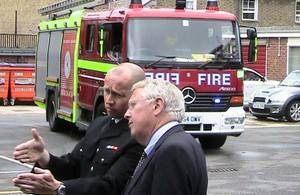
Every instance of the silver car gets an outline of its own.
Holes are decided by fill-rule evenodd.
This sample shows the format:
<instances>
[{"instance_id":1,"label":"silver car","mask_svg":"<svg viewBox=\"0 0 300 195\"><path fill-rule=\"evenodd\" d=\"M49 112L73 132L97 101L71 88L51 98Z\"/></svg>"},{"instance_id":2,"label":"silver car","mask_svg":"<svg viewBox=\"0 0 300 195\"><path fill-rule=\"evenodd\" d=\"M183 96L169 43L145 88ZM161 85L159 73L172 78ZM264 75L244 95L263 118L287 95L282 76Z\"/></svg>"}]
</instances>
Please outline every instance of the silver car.
<instances>
[{"instance_id":1,"label":"silver car","mask_svg":"<svg viewBox=\"0 0 300 195\"><path fill-rule=\"evenodd\" d=\"M281 118L285 117L285 119L292 122L296 122L300 121L300 70L298 70L290 73L278 86L273 88L260 90L251 95L249 103L249 109L252 115L258 118L266 118L268 117Z\"/></svg>"},{"instance_id":2,"label":"silver car","mask_svg":"<svg viewBox=\"0 0 300 195\"><path fill-rule=\"evenodd\" d=\"M244 67L244 109L247 110L248 110L249 106L249 103L251 95L258 90L265 89L266 89L277 86L280 82L275 80L269 80L265 77L256 71L252 69Z\"/></svg>"}]
</instances>

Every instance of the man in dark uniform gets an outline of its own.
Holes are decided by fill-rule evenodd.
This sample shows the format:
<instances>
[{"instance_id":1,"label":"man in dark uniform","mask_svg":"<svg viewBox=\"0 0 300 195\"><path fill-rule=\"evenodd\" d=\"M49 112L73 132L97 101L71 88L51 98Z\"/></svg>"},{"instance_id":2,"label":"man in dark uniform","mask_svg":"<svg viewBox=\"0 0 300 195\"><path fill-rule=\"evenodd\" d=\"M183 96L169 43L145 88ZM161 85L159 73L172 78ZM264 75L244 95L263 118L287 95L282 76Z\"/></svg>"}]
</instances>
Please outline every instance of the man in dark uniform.
<instances>
[{"instance_id":1,"label":"man in dark uniform","mask_svg":"<svg viewBox=\"0 0 300 195\"><path fill-rule=\"evenodd\" d=\"M36 163L33 173L27 173L19 174L13 181L15 185L22 191L26 193L37 194L46 194L87 195L100 194L111 195L120 194L129 178L132 174L139 159L143 151L143 147L133 140L130 135L130 130L128 126L128 122L124 117L131 93L130 90L133 84L144 79L144 71L139 67L129 63L123 63L107 73L104 83L104 98L105 106L108 116L97 118L90 126L85 136L75 147L71 153L58 157L51 154L45 149L45 145L42 138L34 128L32 131L33 139L17 146L14 153L14 158L27 163L32 162Z\"/></svg>"}]
</instances>

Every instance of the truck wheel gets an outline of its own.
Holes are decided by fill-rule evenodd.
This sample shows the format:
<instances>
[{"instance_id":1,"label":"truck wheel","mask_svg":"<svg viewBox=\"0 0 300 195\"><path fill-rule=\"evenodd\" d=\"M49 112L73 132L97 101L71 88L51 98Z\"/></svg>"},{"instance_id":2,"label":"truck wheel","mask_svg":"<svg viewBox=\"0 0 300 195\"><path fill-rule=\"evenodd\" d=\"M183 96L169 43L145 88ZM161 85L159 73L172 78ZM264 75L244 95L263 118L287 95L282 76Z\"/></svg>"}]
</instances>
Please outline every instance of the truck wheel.
<instances>
[{"instance_id":1,"label":"truck wheel","mask_svg":"<svg viewBox=\"0 0 300 195\"><path fill-rule=\"evenodd\" d=\"M286 109L286 113L285 116L288 121L293 122L299 122L300 120L300 101L298 100L294 101L293 101L289 103Z\"/></svg>"},{"instance_id":2,"label":"truck wheel","mask_svg":"<svg viewBox=\"0 0 300 195\"><path fill-rule=\"evenodd\" d=\"M96 107L94 111L94 121L97 117L101 116L105 116L106 114L104 103L105 102L100 102L102 103L99 103Z\"/></svg>"},{"instance_id":3,"label":"truck wheel","mask_svg":"<svg viewBox=\"0 0 300 195\"><path fill-rule=\"evenodd\" d=\"M10 99L10 105L14 106L13 105L15 104L15 100L14 99Z\"/></svg>"},{"instance_id":4,"label":"truck wheel","mask_svg":"<svg viewBox=\"0 0 300 195\"><path fill-rule=\"evenodd\" d=\"M200 137L198 138L203 148L208 149L215 149L219 148L223 146L226 140L227 136L225 135L206 135L202 137Z\"/></svg>"},{"instance_id":5,"label":"truck wheel","mask_svg":"<svg viewBox=\"0 0 300 195\"><path fill-rule=\"evenodd\" d=\"M49 125L51 131L55 132L60 131L61 124L62 122L57 116L57 104L55 100L55 96L56 95L52 94L49 99L47 105L47 113Z\"/></svg>"},{"instance_id":6,"label":"truck wheel","mask_svg":"<svg viewBox=\"0 0 300 195\"><path fill-rule=\"evenodd\" d=\"M8 100L7 99L3 99L3 105L6 106L8 105Z\"/></svg>"}]
</instances>

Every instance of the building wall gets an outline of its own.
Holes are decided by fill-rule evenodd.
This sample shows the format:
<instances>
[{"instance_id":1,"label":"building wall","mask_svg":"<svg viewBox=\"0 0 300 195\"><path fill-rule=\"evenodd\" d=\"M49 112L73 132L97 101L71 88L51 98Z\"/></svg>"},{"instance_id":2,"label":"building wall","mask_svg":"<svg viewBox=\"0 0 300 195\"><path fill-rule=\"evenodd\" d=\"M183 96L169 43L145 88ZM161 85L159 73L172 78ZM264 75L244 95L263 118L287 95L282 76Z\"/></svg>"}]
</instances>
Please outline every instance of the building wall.
<instances>
[{"instance_id":1,"label":"building wall","mask_svg":"<svg viewBox=\"0 0 300 195\"><path fill-rule=\"evenodd\" d=\"M38 9L46 5L48 5L59 1L55 0L4 0L0 0L0 11L1 15L0 20L0 33L7 33L11 34L15 33L15 10L17 10L17 33L20 34L36 34L38 30L37 29L38 23L43 19L47 18L48 17L43 17L39 14L38 13Z\"/></svg>"},{"instance_id":2,"label":"building wall","mask_svg":"<svg viewBox=\"0 0 300 195\"><path fill-rule=\"evenodd\" d=\"M219 4L220 10L227 11L236 15L239 19L241 24L259 27L282 26L300 26L300 25L295 23L295 0L259 0L258 9L258 20L249 22L241 21L242 8L241 4L242 0L219 0ZM17 10L18 16L17 33L33 34L37 34L37 27L39 22L47 18L46 16L42 16L38 13L38 9L47 5L61 1L59 0L33 0L29 1L25 0L0 0L0 10L2 14L0 18L0 33L15 33L15 10ZM278 38L268 38L265 43L267 48L266 67L266 75L268 79L283 79L287 73L287 65L288 61L287 50L287 39L282 38L278 42ZM112 9L116 7L127 7L130 1L131 0L117 0L119 1L112 2L106 5L95 8L95 10ZM175 0L152 0L157 7L164 7L175 8ZM205 9L207 2L206 0L197 0L197 9ZM279 47L280 51L277 51ZM10 59L6 60L10 62Z\"/></svg>"},{"instance_id":3,"label":"building wall","mask_svg":"<svg viewBox=\"0 0 300 195\"><path fill-rule=\"evenodd\" d=\"M287 74L287 43L288 39L286 38L271 38L267 39L267 62L266 66L267 70L267 75L266 75L268 79L280 80L284 79Z\"/></svg>"},{"instance_id":4,"label":"building wall","mask_svg":"<svg viewBox=\"0 0 300 195\"><path fill-rule=\"evenodd\" d=\"M30 1L24 0L0 0L0 11L2 15L0 19L0 33L15 33L15 10L17 10L17 29L18 33L24 33L35 34L37 31L37 26L40 21L47 18L46 16L42 16L38 13L38 9L47 5L58 2L58 0L34 0ZM240 20L241 24L256 26L300 26L300 24L295 24L295 0L259 0L259 6L258 21L245 22ZM241 18L241 0L219 0L219 6L222 10L230 12L238 16L238 18ZM119 0L108 5L96 8L96 10L107 9L120 6L127 6L130 0ZM157 7L168 7L172 8L175 7L175 0L156 0ZM197 0L197 9L205 9L206 5L206 0Z\"/></svg>"},{"instance_id":5,"label":"building wall","mask_svg":"<svg viewBox=\"0 0 300 195\"><path fill-rule=\"evenodd\" d=\"M258 0L258 20L249 22L241 20L242 16L242 0L218 0L218 4L221 10L229 12L234 14L238 17L241 24L248 25L264 27L269 26L300 26L300 24L295 24L295 0ZM169 1L171 0L157 0L157 5L160 7L175 7L175 0ZM197 9L205 9L208 0L197 0Z\"/></svg>"}]
</instances>

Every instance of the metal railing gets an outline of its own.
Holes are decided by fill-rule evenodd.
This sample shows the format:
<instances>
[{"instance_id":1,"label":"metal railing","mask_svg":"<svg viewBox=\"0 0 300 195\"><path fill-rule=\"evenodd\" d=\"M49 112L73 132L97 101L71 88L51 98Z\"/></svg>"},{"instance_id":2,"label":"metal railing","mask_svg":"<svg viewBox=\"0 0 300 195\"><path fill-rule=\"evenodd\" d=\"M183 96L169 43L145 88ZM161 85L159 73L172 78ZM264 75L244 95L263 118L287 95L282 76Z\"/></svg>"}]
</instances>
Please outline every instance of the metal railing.
<instances>
[{"instance_id":1,"label":"metal railing","mask_svg":"<svg viewBox=\"0 0 300 195\"><path fill-rule=\"evenodd\" d=\"M29 48L36 48L37 44L37 35L23 34L0 34L0 48L20 48L24 49Z\"/></svg>"}]
</instances>

